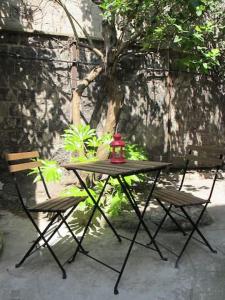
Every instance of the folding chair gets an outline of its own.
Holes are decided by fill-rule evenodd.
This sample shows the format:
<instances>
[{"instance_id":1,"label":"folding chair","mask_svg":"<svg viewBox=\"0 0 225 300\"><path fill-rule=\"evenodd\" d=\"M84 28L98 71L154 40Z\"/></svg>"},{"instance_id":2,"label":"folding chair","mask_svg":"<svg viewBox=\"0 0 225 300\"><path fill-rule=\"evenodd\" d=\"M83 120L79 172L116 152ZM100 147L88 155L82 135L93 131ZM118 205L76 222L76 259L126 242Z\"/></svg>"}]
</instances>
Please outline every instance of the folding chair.
<instances>
[{"instance_id":1,"label":"folding chair","mask_svg":"<svg viewBox=\"0 0 225 300\"><path fill-rule=\"evenodd\" d=\"M165 212L165 214L159 223L156 231L153 237L155 239L163 225L168 216L172 221L183 234L187 236L187 234L179 224L171 213L172 212L177 213L179 216L180 214L171 210L174 207L181 211L181 216L185 217L189 222L192 228L190 232L187 237L186 241L183 247L178 255L173 252L177 257L175 267L178 267L178 264L183 254L191 239L192 238L202 243L208 247L213 253L216 253L216 249L215 251L198 227L206 209L210 201L218 174L219 169L223 166L223 156L220 149L219 150L212 146L188 146L188 153L185 160L185 165L183 174L180 186L178 190L169 188L167 189L159 188L155 189L154 193L154 197ZM187 170L194 167L198 169L206 166L213 171L214 169L214 175L212 181L212 185L209 194L208 199L203 199L195 196L190 193L188 193L181 191L183 186L185 177ZM197 220L194 220L187 208L197 206L202 207L202 208L198 217ZM196 233L200 236L201 240L197 239L192 235Z\"/></svg>"},{"instance_id":2,"label":"folding chair","mask_svg":"<svg viewBox=\"0 0 225 300\"><path fill-rule=\"evenodd\" d=\"M36 150L32 152L12 153L7 153L5 156L6 160L8 163L9 170L12 175L16 190L23 209L35 228L38 234L37 238L21 260L15 267L20 267L25 260L32 254L37 250L42 247L47 247L56 262L61 270L64 280L66 277L66 272L58 258L49 243L52 238L63 224L66 226L77 245L77 249L85 253L86 252L81 245L80 241L76 237L66 221L75 209L79 203L85 199L84 197L61 197L51 198L45 181L42 173L40 167L42 163L36 159L40 156ZM26 205L24 199L22 195L21 184L19 184L19 179L16 173L22 171L33 169L34 168L38 168L39 173L48 199L45 201L29 208ZM36 223L32 213L48 213L49 222L45 229L41 231ZM38 243L43 241L42 246ZM50 233L50 227L52 231ZM54 229L52 226L55 225ZM69 211L66 213L67 209Z\"/></svg>"}]
</instances>

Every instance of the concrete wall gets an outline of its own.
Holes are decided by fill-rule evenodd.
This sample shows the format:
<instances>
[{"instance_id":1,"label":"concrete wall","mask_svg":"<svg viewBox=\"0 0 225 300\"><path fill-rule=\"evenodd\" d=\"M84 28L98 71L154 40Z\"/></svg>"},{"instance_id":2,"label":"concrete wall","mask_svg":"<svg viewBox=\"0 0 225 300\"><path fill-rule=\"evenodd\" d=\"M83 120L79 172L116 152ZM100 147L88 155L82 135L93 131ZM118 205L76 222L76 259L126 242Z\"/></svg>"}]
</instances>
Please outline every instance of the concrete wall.
<instances>
[{"instance_id":1,"label":"concrete wall","mask_svg":"<svg viewBox=\"0 0 225 300\"><path fill-rule=\"evenodd\" d=\"M73 32L70 24L63 9L53 1L45 0L1 0L0 5L0 29L35 32L34 31L42 32L46 34L50 33L56 35L61 35L72 36ZM101 19L100 12L97 6L90 1L92 0L67 0L63 1L70 12L77 21L83 26L90 35L101 40ZM77 24L75 24L76 29L79 36L82 37L83 33Z\"/></svg>"},{"instance_id":2,"label":"concrete wall","mask_svg":"<svg viewBox=\"0 0 225 300\"><path fill-rule=\"evenodd\" d=\"M11 33L10 35L1 33L0 58L1 67L0 72L0 103L1 107L0 114L0 133L1 139L5 143L0 145L1 153L5 149L16 151L19 144L22 148L41 147L44 154L48 153L53 146L53 144L57 144L58 135L66 125L70 122L70 92L71 94L69 64L58 60L70 59L70 54L67 50L63 51L67 46L67 39L60 39L60 47L58 41L53 38L45 36L43 37L24 34L20 35ZM47 59L57 59L53 61Z\"/></svg>"},{"instance_id":3,"label":"concrete wall","mask_svg":"<svg viewBox=\"0 0 225 300\"><path fill-rule=\"evenodd\" d=\"M184 154L188 144L218 144L225 143L225 86L223 81L209 76L183 72L171 71L168 73L174 66L173 62L176 57L176 53L171 53L169 60L166 52L160 55L152 53L146 58L139 56L127 58L123 65L123 80L125 84L126 95L123 107L119 126L120 130L127 133L131 140L147 147L150 157L157 157L165 155L168 157Z\"/></svg>"},{"instance_id":4,"label":"concrete wall","mask_svg":"<svg viewBox=\"0 0 225 300\"><path fill-rule=\"evenodd\" d=\"M224 84L210 77L184 73L170 72L170 88L168 84L168 62L163 53L159 56L153 53L147 59L141 56L129 56L125 58L118 70L125 93L125 98L120 116L119 130L135 142L139 143L155 154L159 152L163 154L168 152L183 153L188 143L201 143L224 142L225 121ZM22 149L34 147L38 147L44 155L53 155L61 146L60 135L71 120L71 54L67 37L36 35L32 33L12 33L2 32L0 47L0 136L4 143L0 144L0 153L7 150L14 151L18 150L18 146ZM82 113L84 121L101 131L104 124L106 109L104 74L85 91L82 101ZM82 49L80 59L85 63L96 62L89 51ZM78 71L78 78L83 76L90 69L92 65L80 64Z\"/></svg>"}]
</instances>

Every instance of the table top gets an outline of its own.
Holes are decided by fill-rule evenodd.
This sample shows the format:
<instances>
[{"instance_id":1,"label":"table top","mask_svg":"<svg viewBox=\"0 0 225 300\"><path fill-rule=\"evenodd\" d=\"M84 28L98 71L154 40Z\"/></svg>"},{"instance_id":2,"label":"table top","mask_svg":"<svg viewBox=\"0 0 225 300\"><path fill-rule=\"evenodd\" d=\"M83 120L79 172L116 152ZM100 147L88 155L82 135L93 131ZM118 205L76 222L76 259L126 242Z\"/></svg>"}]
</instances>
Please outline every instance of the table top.
<instances>
[{"instance_id":1,"label":"table top","mask_svg":"<svg viewBox=\"0 0 225 300\"><path fill-rule=\"evenodd\" d=\"M150 161L132 160L128 160L124 163L120 164L114 164L109 161L111 160L102 160L98 161L89 162L75 163L71 163L62 165L65 169L70 170L80 170L84 171L110 175L110 176L114 177L120 175L131 175L141 173L145 173L149 171L160 170L165 168L171 165L171 163L160 162Z\"/></svg>"}]
</instances>

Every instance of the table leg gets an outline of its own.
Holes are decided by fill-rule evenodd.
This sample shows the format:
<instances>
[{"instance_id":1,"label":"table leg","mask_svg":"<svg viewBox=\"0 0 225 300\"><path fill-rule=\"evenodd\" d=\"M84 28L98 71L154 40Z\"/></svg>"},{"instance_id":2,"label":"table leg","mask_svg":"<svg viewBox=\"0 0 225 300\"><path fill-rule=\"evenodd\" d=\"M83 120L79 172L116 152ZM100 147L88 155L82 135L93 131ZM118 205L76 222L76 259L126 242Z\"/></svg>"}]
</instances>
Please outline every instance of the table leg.
<instances>
[{"instance_id":1,"label":"table leg","mask_svg":"<svg viewBox=\"0 0 225 300\"><path fill-rule=\"evenodd\" d=\"M136 239L139 230L141 225L145 227L147 227L144 221L143 220L145 213L150 201L155 187L160 174L161 170L159 170L156 175L153 185L147 199L142 214L139 210L139 208L137 209L135 205L132 201L133 200L136 204L136 202L133 197L133 199L132 199L127 189L125 184L122 181L119 176L117 178L123 190L131 204L133 203L132 207L135 207L134 209L138 217L139 221L132 240L129 247L118 277L116 283L114 287L114 294L118 294L118 286L125 268L132 249ZM152 242L160 256L163 260L167 260L168 259L164 258L157 244L153 238L149 230L147 230L147 232L150 236Z\"/></svg>"},{"instance_id":2,"label":"table leg","mask_svg":"<svg viewBox=\"0 0 225 300\"><path fill-rule=\"evenodd\" d=\"M121 242L121 238L120 237L111 223L107 217L104 212L99 205L99 203L104 192L106 185L107 185L110 178L110 176L108 176L105 183L103 188L102 189L100 193L97 201L95 200L93 196L90 192L85 183L79 174L75 169L74 172L78 179L82 187L84 188L88 195L92 200L94 204L93 213L92 212L93 216L97 208L98 209L105 220L117 238L119 242Z\"/></svg>"},{"instance_id":3,"label":"table leg","mask_svg":"<svg viewBox=\"0 0 225 300\"><path fill-rule=\"evenodd\" d=\"M94 203L94 207L93 207L91 215L86 225L83 233L80 240L80 244L81 244L84 238L92 220L96 210L99 206L98 205L103 194L106 186L109 180L110 176L108 176L103 187L101 192L100 193L97 201L93 200L93 197L89 191L86 187L85 183L83 181L79 175L80 174L76 174L78 178L82 184L82 186L85 186L85 190L86 190L89 196L90 196ZM71 258L68 262L70 263L74 261L79 250L79 246Z\"/></svg>"},{"instance_id":4,"label":"table leg","mask_svg":"<svg viewBox=\"0 0 225 300\"><path fill-rule=\"evenodd\" d=\"M154 237L151 233L144 221L144 215L147 208L151 199L152 194L154 190L155 186L153 185L146 202L145 205L143 212L140 211L136 201L135 200L133 195L130 190L128 185L124 177L122 177L124 182L124 185L119 178L119 180L121 185L129 201L134 209L135 212L138 217L141 224L144 228L150 239L152 244L154 245L156 250L159 254L161 259L166 260L168 259L166 258L164 258L156 242ZM159 170L159 174L156 175L156 182L157 182L160 172Z\"/></svg>"},{"instance_id":5,"label":"table leg","mask_svg":"<svg viewBox=\"0 0 225 300\"><path fill-rule=\"evenodd\" d=\"M126 181L124 177L122 177L123 181L123 184L119 178L119 180L124 192L126 195L134 210L137 215L150 239L153 240L152 235L149 230L147 225L146 225L144 221L141 217L141 212L139 208L129 187L129 186ZM128 193L129 191L129 195Z\"/></svg>"}]
</instances>

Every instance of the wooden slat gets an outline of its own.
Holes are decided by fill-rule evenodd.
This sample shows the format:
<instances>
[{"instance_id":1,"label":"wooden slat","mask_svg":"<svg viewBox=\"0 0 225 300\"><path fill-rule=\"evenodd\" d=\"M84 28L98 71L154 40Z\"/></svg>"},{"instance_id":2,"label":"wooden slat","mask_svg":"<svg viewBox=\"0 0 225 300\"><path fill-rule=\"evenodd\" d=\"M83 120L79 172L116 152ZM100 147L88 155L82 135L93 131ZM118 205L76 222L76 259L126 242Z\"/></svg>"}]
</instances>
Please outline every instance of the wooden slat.
<instances>
[{"instance_id":1,"label":"wooden slat","mask_svg":"<svg viewBox=\"0 0 225 300\"><path fill-rule=\"evenodd\" d=\"M99 161L87 163L76 163L63 165L61 166L65 168L68 170L80 170L90 172L94 172L103 174L107 174L112 176L123 175L137 174L138 173L145 172L153 170L157 170L165 168L171 165L170 163L157 162L145 161L133 161L129 160L125 163L121 164L112 164L109 159L105 161Z\"/></svg>"},{"instance_id":2,"label":"wooden slat","mask_svg":"<svg viewBox=\"0 0 225 300\"><path fill-rule=\"evenodd\" d=\"M190 193L185 192L171 189L172 190L167 190L168 194L169 194L173 197L175 197L178 201L188 204L195 204L204 203L208 201L203 199L202 199L193 195Z\"/></svg>"},{"instance_id":3,"label":"wooden slat","mask_svg":"<svg viewBox=\"0 0 225 300\"><path fill-rule=\"evenodd\" d=\"M5 154L5 158L7 161L11 161L25 159L35 158L39 157L39 153L36 151L31 151L33 152L29 152L13 153L7 153Z\"/></svg>"},{"instance_id":4,"label":"wooden slat","mask_svg":"<svg viewBox=\"0 0 225 300\"><path fill-rule=\"evenodd\" d=\"M53 198L49 199L30 208L29 209L30 211L35 212L64 212L70 207L78 205L80 202L85 200L87 198L83 197L56 197L58 198Z\"/></svg>"},{"instance_id":5,"label":"wooden slat","mask_svg":"<svg viewBox=\"0 0 225 300\"><path fill-rule=\"evenodd\" d=\"M169 189L156 189L154 192L154 196L160 200L163 201L167 202L176 206L185 206L198 205L206 203L209 200L202 199L193 195L192 194L181 191Z\"/></svg>"},{"instance_id":6,"label":"wooden slat","mask_svg":"<svg viewBox=\"0 0 225 300\"><path fill-rule=\"evenodd\" d=\"M27 162L29 163L24 163L12 165L9 165L9 171L13 173L15 172L22 171L30 169L37 167L40 167L41 166L41 162Z\"/></svg>"},{"instance_id":7,"label":"wooden slat","mask_svg":"<svg viewBox=\"0 0 225 300\"><path fill-rule=\"evenodd\" d=\"M31 208L29 209L40 209L47 210L51 209L60 202L64 204L66 201L71 200L69 199L73 197L64 197L66 198L60 197L56 197L58 198L52 198L47 200L43 202L38 204Z\"/></svg>"}]
</instances>

